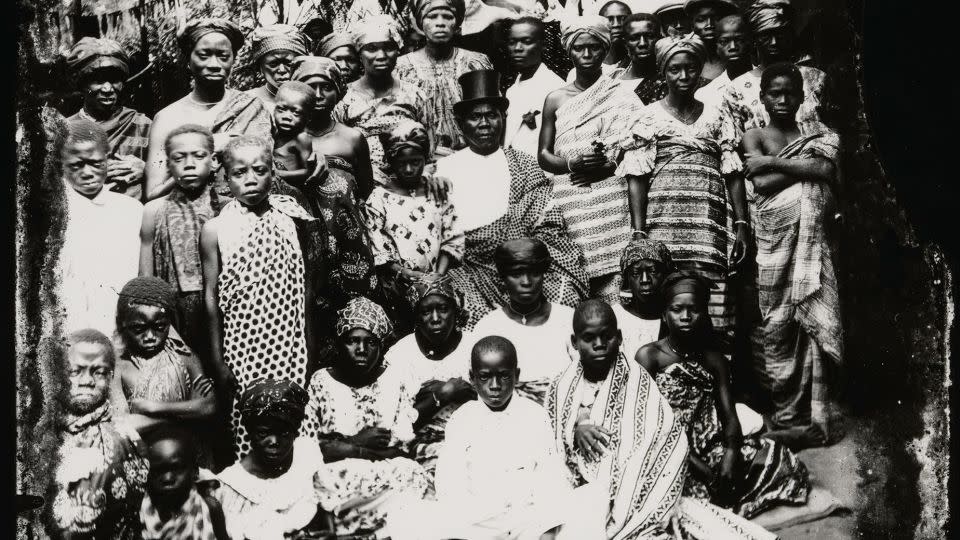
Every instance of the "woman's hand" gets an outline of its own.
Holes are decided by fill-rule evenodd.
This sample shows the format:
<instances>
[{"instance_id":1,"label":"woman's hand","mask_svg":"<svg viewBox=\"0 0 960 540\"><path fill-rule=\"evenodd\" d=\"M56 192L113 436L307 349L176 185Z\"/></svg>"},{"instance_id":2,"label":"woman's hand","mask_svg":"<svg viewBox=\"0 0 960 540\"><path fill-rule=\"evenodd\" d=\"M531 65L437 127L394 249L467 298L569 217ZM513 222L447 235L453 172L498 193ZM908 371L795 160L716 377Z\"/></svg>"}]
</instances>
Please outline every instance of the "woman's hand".
<instances>
[{"instance_id":1,"label":"woman's hand","mask_svg":"<svg viewBox=\"0 0 960 540\"><path fill-rule=\"evenodd\" d=\"M329 170L327 166L327 160L322 156L318 157L317 153L313 152L309 157L306 164L306 169L310 172L305 182L314 182L323 183L329 174Z\"/></svg>"},{"instance_id":2,"label":"woman's hand","mask_svg":"<svg viewBox=\"0 0 960 540\"><path fill-rule=\"evenodd\" d=\"M434 392L441 406L451 403L467 399L471 396L474 391L472 386L461 378L450 378L447 382L443 383L439 390Z\"/></svg>"},{"instance_id":3,"label":"woman's hand","mask_svg":"<svg viewBox=\"0 0 960 540\"><path fill-rule=\"evenodd\" d=\"M739 269L745 260L748 252L748 248L750 240L749 233L749 229L746 224L735 224L735 238L733 248L731 254L731 266L735 269Z\"/></svg>"},{"instance_id":4,"label":"woman's hand","mask_svg":"<svg viewBox=\"0 0 960 540\"><path fill-rule=\"evenodd\" d=\"M126 187L137 183L143 180L145 165L144 161L132 155L117 155L116 158L108 161L107 182Z\"/></svg>"},{"instance_id":5,"label":"woman's hand","mask_svg":"<svg viewBox=\"0 0 960 540\"><path fill-rule=\"evenodd\" d=\"M592 424L582 423L576 426L574 436L575 445L590 461L597 461L608 451L609 438L614 434L603 428Z\"/></svg>"},{"instance_id":6,"label":"woman's hand","mask_svg":"<svg viewBox=\"0 0 960 540\"><path fill-rule=\"evenodd\" d=\"M729 448L725 450L715 482L714 489L719 500L729 505L735 502L737 479L737 474L740 457L740 453L739 449Z\"/></svg>"},{"instance_id":7,"label":"woman's hand","mask_svg":"<svg viewBox=\"0 0 960 540\"><path fill-rule=\"evenodd\" d=\"M387 448L391 440L391 431L383 428L370 426L364 429L352 437L348 438L349 442L355 445L372 449L383 449Z\"/></svg>"},{"instance_id":8,"label":"woman's hand","mask_svg":"<svg viewBox=\"0 0 960 540\"><path fill-rule=\"evenodd\" d=\"M593 171L605 167L608 163L607 157L600 153L595 151L583 154L569 160L569 169L574 173L584 173Z\"/></svg>"}]
</instances>

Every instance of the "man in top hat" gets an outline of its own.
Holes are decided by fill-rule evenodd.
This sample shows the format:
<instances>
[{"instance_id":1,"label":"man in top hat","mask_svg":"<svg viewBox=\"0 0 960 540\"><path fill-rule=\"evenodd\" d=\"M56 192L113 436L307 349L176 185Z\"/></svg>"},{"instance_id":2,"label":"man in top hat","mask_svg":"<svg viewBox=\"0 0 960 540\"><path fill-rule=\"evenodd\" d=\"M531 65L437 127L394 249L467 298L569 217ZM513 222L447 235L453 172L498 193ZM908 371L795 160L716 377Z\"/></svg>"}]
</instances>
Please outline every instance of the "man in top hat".
<instances>
[{"instance_id":1,"label":"man in top hat","mask_svg":"<svg viewBox=\"0 0 960 540\"><path fill-rule=\"evenodd\" d=\"M83 98L83 108L67 120L84 119L95 122L106 132L108 139L108 153L106 186L109 191L121 193L142 201L144 170L151 121L147 116L121 104L120 97L129 73L129 60L121 45L112 39L86 37L79 40L68 53L66 63Z\"/></svg>"},{"instance_id":2,"label":"man in top hat","mask_svg":"<svg viewBox=\"0 0 960 540\"><path fill-rule=\"evenodd\" d=\"M552 186L533 157L509 148L502 148L506 111L510 102L499 93L499 74L491 69L467 72L459 78L463 98L453 106L455 118L469 146L437 161L437 174L451 181L450 197L458 211L458 218L466 236L466 250L462 266L450 271L456 287L465 293L466 307L470 314L469 329L488 312L501 304L506 295L493 262L493 252L503 241L525 237L538 238L548 246L553 262L544 280L544 290L548 300L574 307L587 292L582 252L568 235L561 214L551 204Z\"/></svg>"}]
</instances>

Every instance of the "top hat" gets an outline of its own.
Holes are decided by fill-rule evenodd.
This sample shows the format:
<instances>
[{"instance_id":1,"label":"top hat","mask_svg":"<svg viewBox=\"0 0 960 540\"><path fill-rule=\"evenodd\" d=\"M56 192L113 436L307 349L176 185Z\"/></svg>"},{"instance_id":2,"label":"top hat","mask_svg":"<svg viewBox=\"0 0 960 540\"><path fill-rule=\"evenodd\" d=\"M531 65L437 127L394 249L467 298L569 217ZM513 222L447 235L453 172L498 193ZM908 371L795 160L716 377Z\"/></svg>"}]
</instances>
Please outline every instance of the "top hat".
<instances>
[{"instance_id":1,"label":"top hat","mask_svg":"<svg viewBox=\"0 0 960 540\"><path fill-rule=\"evenodd\" d=\"M454 113L460 115L467 109L477 103L490 103L505 112L509 104L509 100L500 94L500 74L494 70L476 70L465 73L459 77L458 81L462 90L462 99L453 105Z\"/></svg>"}]
</instances>

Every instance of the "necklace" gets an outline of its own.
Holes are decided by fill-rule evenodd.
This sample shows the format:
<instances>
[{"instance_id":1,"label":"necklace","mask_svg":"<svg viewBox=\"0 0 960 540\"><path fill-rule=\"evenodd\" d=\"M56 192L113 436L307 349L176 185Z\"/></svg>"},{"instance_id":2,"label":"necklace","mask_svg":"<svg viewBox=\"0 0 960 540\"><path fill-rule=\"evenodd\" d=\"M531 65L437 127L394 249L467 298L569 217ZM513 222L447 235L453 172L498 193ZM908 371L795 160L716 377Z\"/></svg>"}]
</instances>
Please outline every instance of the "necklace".
<instances>
[{"instance_id":1,"label":"necklace","mask_svg":"<svg viewBox=\"0 0 960 540\"><path fill-rule=\"evenodd\" d=\"M305 131L313 137L321 137L330 133L334 130L337 124L337 121L332 121L330 126L323 131L317 132L308 127Z\"/></svg>"},{"instance_id":2,"label":"necklace","mask_svg":"<svg viewBox=\"0 0 960 540\"><path fill-rule=\"evenodd\" d=\"M515 309L509 302L506 304L509 310L515 314L521 316L521 324L526 325L527 321L527 316L533 313L542 307L543 303L543 299L542 296L540 300L534 308L527 312L523 313Z\"/></svg>"},{"instance_id":3,"label":"necklace","mask_svg":"<svg viewBox=\"0 0 960 540\"><path fill-rule=\"evenodd\" d=\"M222 99L217 101L209 102L202 102L194 98L193 97L192 93L187 95L187 99L193 103L197 105L204 106L208 106L215 105L221 102Z\"/></svg>"},{"instance_id":4,"label":"necklace","mask_svg":"<svg viewBox=\"0 0 960 540\"><path fill-rule=\"evenodd\" d=\"M680 110L672 105L664 101L664 105L666 106L668 111L678 120L683 123L689 125L689 121L697 112L695 107L692 111L685 115L681 115Z\"/></svg>"},{"instance_id":5,"label":"necklace","mask_svg":"<svg viewBox=\"0 0 960 540\"><path fill-rule=\"evenodd\" d=\"M694 356L694 353L683 353L678 350L668 339L667 342L668 346L673 353L684 360L688 360Z\"/></svg>"}]
</instances>

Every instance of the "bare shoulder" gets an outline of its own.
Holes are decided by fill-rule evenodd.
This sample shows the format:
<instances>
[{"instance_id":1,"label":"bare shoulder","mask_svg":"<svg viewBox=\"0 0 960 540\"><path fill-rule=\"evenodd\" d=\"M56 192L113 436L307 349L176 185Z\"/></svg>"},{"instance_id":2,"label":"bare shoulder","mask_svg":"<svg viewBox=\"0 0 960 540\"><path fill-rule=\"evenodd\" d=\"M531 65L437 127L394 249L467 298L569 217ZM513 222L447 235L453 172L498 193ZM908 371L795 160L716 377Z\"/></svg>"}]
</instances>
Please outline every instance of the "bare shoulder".
<instances>
[{"instance_id":1,"label":"bare shoulder","mask_svg":"<svg viewBox=\"0 0 960 540\"><path fill-rule=\"evenodd\" d=\"M336 134L340 137L344 138L352 144L358 144L363 137L362 133L358 130L340 123L336 124Z\"/></svg>"},{"instance_id":2,"label":"bare shoulder","mask_svg":"<svg viewBox=\"0 0 960 540\"><path fill-rule=\"evenodd\" d=\"M642 346L637 352L634 359L652 375L656 374L661 368L660 361L662 357L662 347L660 341L655 341Z\"/></svg>"}]
</instances>

